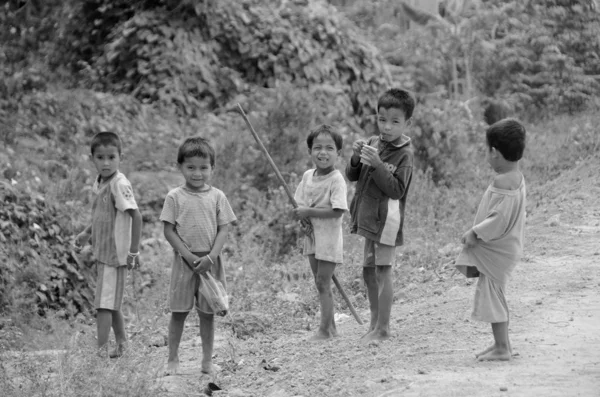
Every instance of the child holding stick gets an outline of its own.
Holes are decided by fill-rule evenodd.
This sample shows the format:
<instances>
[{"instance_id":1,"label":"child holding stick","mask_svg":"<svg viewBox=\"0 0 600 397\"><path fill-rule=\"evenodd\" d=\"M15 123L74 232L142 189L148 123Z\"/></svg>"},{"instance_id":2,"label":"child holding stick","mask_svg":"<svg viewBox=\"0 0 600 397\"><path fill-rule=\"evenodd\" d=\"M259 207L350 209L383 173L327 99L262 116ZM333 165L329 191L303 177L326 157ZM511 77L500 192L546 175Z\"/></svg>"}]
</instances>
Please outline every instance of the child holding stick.
<instances>
[{"instance_id":1,"label":"child holding stick","mask_svg":"<svg viewBox=\"0 0 600 397\"><path fill-rule=\"evenodd\" d=\"M215 151L207 141L200 137L192 137L184 140L178 151L177 161L179 169L185 180L185 184L170 191L167 195L160 218L164 226L164 235L174 250L169 297L171 316L168 335L169 356L167 366L167 375L176 373L179 367L178 350L186 318L191 310L196 309L200 319L200 333L202 344L201 373L213 374L216 368L212 363L212 356L214 340L214 313L207 301L198 291L200 284L199 274L209 272L225 286L225 273L220 253L227 239L230 225L236 218L224 192L210 185L215 165Z\"/></svg>"},{"instance_id":2,"label":"child holding stick","mask_svg":"<svg viewBox=\"0 0 600 397\"><path fill-rule=\"evenodd\" d=\"M481 361L505 361L511 359L511 347L508 334L509 312L505 296L505 288L507 280L522 255L526 209L526 190L524 178L519 169L519 161L522 157L525 147L526 130L518 121L511 119L504 119L490 126L486 132L488 151L488 162L496 173L493 181L482 197L475 219L473 227L462 236L463 249L456 261L456 265L462 272L468 266L476 266L479 272L479 278L476 289L472 319L491 323L495 343L475 356Z\"/></svg>"},{"instance_id":3,"label":"child holding stick","mask_svg":"<svg viewBox=\"0 0 600 397\"><path fill-rule=\"evenodd\" d=\"M294 215L301 219L309 219L312 226L313 232L305 237L303 254L307 256L319 295L321 313L320 326L310 340L323 340L337 336L337 332L334 317L334 307L331 283L336 264L343 262L342 214L347 210L347 197L346 184L342 174L334 168L343 145L343 138L334 128L328 125L321 125L309 133L307 140L308 152L315 167L305 172L301 181L296 190L295 197L298 207L293 210Z\"/></svg>"}]
</instances>

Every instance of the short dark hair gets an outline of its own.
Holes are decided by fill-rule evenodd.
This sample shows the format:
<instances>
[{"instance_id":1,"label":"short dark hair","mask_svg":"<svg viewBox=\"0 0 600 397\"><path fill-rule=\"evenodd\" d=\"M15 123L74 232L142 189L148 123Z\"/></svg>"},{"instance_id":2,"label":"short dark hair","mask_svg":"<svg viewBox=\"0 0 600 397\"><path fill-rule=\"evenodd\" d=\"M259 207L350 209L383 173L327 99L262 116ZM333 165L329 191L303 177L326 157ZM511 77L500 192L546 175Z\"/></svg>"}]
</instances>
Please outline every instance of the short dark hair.
<instances>
[{"instance_id":1,"label":"short dark hair","mask_svg":"<svg viewBox=\"0 0 600 397\"><path fill-rule=\"evenodd\" d=\"M100 146L115 146L117 149L120 157L122 149L121 141L119 137L116 133L109 131L104 131L95 134L91 141L90 146L91 150L91 154L94 155L95 150Z\"/></svg>"},{"instance_id":2,"label":"short dark hair","mask_svg":"<svg viewBox=\"0 0 600 397\"><path fill-rule=\"evenodd\" d=\"M335 144L338 151L342 149L343 145L343 138L339 132L335 128L330 125L322 124L311 130L306 140L307 145L309 149L312 149L314 139L321 134L327 134L331 136Z\"/></svg>"},{"instance_id":3,"label":"short dark hair","mask_svg":"<svg viewBox=\"0 0 600 397\"><path fill-rule=\"evenodd\" d=\"M500 152L504 158L508 161L516 162L522 158L525 147L526 135L526 131L523 125L517 120L510 118L505 118L491 125L486 131L486 138L489 149L494 148Z\"/></svg>"},{"instance_id":4,"label":"short dark hair","mask_svg":"<svg viewBox=\"0 0 600 397\"><path fill-rule=\"evenodd\" d=\"M402 110L404 112L405 120L407 120L412 117L416 102L413 94L406 90L398 88L391 88L386 91L379 97L377 105L377 113L382 108L386 109L395 108Z\"/></svg>"},{"instance_id":5,"label":"short dark hair","mask_svg":"<svg viewBox=\"0 0 600 397\"><path fill-rule=\"evenodd\" d=\"M179 146L177 158L177 163L182 164L186 158L194 157L198 156L199 157L207 158L210 160L210 164L213 168L215 165L215 152L209 141L204 138L200 137L190 137L185 139L181 145Z\"/></svg>"}]
</instances>

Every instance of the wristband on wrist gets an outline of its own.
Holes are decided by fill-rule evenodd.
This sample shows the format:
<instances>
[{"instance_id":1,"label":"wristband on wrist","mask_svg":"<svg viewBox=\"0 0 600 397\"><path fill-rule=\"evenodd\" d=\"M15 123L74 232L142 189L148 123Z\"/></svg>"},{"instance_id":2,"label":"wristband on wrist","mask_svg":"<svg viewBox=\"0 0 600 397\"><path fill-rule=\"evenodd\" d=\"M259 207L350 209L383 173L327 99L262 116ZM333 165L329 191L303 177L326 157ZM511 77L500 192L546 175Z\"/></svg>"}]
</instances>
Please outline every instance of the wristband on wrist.
<instances>
[{"instance_id":1,"label":"wristband on wrist","mask_svg":"<svg viewBox=\"0 0 600 397\"><path fill-rule=\"evenodd\" d=\"M139 256L139 252L133 253L129 252L128 255L130 257L134 258L138 256Z\"/></svg>"}]
</instances>

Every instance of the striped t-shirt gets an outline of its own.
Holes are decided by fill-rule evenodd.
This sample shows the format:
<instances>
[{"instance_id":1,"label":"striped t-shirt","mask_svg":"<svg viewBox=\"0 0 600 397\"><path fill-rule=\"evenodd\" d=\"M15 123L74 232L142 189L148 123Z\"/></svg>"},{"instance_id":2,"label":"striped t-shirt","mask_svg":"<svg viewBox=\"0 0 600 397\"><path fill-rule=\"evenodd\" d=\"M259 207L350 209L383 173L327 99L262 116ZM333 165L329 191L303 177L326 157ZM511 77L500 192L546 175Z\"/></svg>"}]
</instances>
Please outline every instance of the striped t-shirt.
<instances>
[{"instance_id":1,"label":"striped t-shirt","mask_svg":"<svg viewBox=\"0 0 600 397\"><path fill-rule=\"evenodd\" d=\"M132 218L125 211L138 208L130 182L123 174L117 171L111 179L104 181L100 181L100 176L95 180L92 190L95 195L92 207L92 234L91 238L94 256L97 261L106 265L115 267L126 265L126 261L131 242L131 230Z\"/></svg>"},{"instance_id":2,"label":"striped t-shirt","mask_svg":"<svg viewBox=\"0 0 600 397\"><path fill-rule=\"evenodd\" d=\"M217 234L217 228L235 221L237 219L224 193L219 189L212 187L208 191L193 192L181 186L171 190L167 194L160 217L161 221L175 225L175 230L191 252L205 252L211 250Z\"/></svg>"}]
</instances>

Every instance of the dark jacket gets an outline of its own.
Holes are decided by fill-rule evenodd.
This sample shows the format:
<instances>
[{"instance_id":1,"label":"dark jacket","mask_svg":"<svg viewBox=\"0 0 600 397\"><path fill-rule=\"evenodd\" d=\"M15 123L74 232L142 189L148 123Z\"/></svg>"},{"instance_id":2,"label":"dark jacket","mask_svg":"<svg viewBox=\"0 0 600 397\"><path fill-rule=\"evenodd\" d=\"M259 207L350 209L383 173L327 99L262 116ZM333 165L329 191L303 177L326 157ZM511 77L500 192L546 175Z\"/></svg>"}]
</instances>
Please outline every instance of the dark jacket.
<instances>
[{"instance_id":1,"label":"dark jacket","mask_svg":"<svg viewBox=\"0 0 600 397\"><path fill-rule=\"evenodd\" d=\"M353 167L350 160L346 168L346 175L350 182L357 181L355 194L350 205L351 221L351 233L357 234L379 243L392 246L398 246L403 244L403 230L405 206L407 195L412 178L413 154L410 138L403 136L393 143L382 141L377 135L368 139L367 145L379 148L379 155L383 163L376 168L360 163Z\"/></svg>"}]
</instances>

